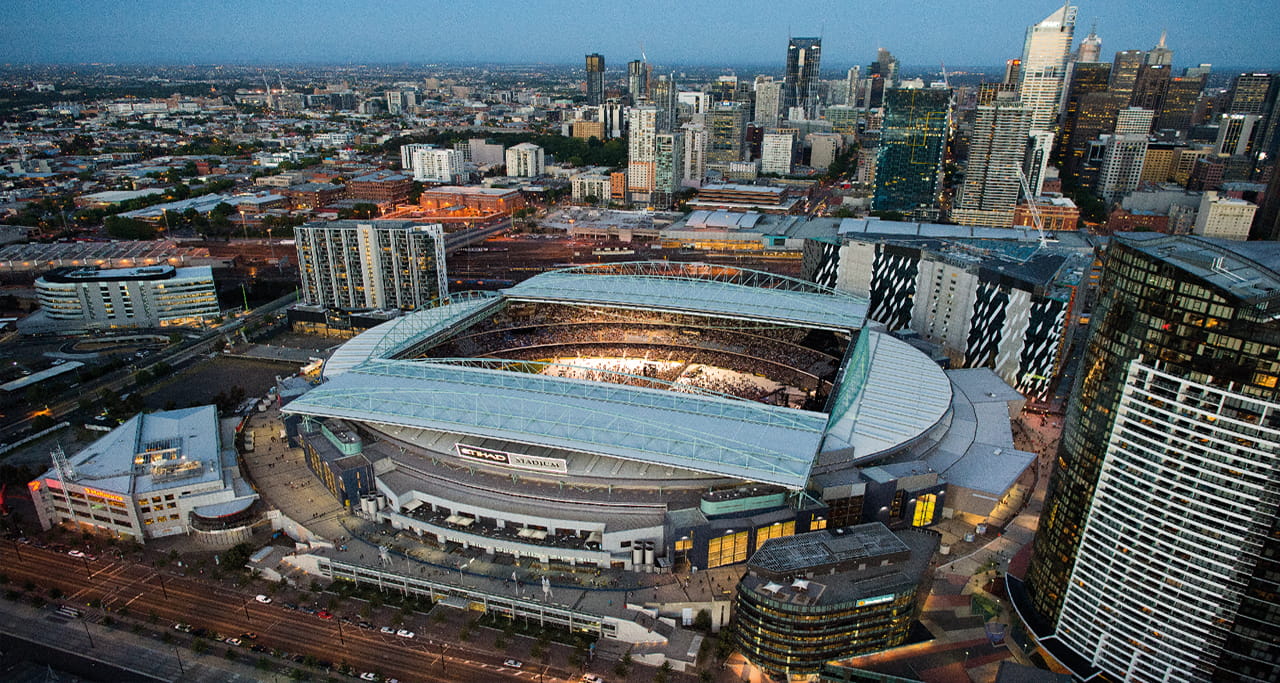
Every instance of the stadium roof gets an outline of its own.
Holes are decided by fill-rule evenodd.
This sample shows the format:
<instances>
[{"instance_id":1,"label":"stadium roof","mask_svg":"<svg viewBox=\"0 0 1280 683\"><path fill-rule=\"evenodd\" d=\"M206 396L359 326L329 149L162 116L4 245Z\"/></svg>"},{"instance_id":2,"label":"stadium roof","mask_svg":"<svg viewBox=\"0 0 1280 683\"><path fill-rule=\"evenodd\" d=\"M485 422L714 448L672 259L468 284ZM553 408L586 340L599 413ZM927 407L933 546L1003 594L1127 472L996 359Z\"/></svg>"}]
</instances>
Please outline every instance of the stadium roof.
<instances>
[{"instance_id":1,"label":"stadium roof","mask_svg":"<svg viewBox=\"0 0 1280 683\"><path fill-rule=\"evenodd\" d=\"M749 401L494 369L450 362L372 360L352 368L287 405L285 412L433 429L447 428L458 433L599 454L797 488L804 487L825 423L826 415Z\"/></svg>"},{"instance_id":2,"label":"stadium roof","mask_svg":"<svg viewBox=\"0 0 1280 683\"><path fill-rule=\"evenodd\" d=\"M634 262L577 267L543 273L504 291L504 296L515 300L607 305L618 307L689 313L728 318L785 322L825 329L850 331L860 329L865 322L868 303L866 299L800 280L736 267L696 263Z\"/></svg>"}]
</instances>

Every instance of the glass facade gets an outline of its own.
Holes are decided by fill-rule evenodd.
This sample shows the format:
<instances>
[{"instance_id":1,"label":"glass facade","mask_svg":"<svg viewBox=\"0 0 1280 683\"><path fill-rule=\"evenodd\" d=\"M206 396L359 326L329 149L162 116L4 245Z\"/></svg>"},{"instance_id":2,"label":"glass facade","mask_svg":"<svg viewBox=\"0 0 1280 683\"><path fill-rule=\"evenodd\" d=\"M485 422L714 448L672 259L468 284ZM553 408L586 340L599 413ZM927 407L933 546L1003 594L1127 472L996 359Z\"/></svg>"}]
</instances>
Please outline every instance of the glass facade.
<instances>
[{"instance_id":1,"label":"glass facade","mask_svg":"<svg viewBox=\"0 0 1280 683\"><path fill-rule=\"evenodd\" d=\"M910 212L919 209L932 209L936 207L949 122L951 91L946 89L891 89L885 95L885 110L881 130L881 142L878 154L873 208L878 211Z\"/></svg>"},{"instance_id":2,"label":"glass facade","mask_svg":"<svg viewBox=\"0 0 1280 683\"><path fill-rule=\"evenodd\" d=\"M1279 300L1268 283L1280 283L1275 257L1261 249L1196 238L1139 236L1115 239L1108 251L1099 300L1065 420L1062 444L1049 488L1026 580L1031 606L1048 630L1100 628L1108 633L1074 639L1086 659L1118 676L1141 660L1161 661L1162 646L1119 635L1120 622L1141 623L1143 610L1168 610L1132 594L1187 591L1180 583L1203 571L1196 564L1214 552L1230 565L1219 590L1202 589L1199 606L1213 613L1196 637L1204 638L1198 666L1218 680L1280 680L1280 645L1259 635L1274 631L1280 611L1274 573L1280 545L1276 527L1280 490L1275 468L1261 465L1274 457L1280 359L1280 325L1275 321ZM1240 514L1238 528L1213 530L1193 551L1179 546L1197 525L1211 529ZM1101 573L1076 566L1124 566L1126 549L1138 555L1132 575ZM1216 486L1229 493L1256 487L1245 501L1212 492ZM1190 633L1168 634L1173 643L1190 643ZM1239 678L1247 670L1267 672L1265 676ZM1229 465L1245 451L1244 464ZM1163 529L1174 544L1164 548ZM1124 482L1135 477L1137 490Z\"/></svg>"}]
</instances>

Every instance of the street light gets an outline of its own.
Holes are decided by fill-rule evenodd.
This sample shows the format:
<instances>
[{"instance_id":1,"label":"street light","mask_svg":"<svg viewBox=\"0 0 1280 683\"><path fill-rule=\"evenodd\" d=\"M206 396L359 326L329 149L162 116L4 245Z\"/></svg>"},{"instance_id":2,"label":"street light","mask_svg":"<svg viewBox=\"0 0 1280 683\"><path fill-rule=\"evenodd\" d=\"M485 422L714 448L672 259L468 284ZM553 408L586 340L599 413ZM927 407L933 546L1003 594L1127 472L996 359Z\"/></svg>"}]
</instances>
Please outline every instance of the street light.
<instances>
[{"instance_id":1,"label":"street light","mask_svg":"<svg viewBox=\"0 0 1280 683\"><path fill-rule=\"evenodd\" d=\"M246 240L248 239L247 230L247 222L246 213L243 209L239 211L242 221L242 229Z\"/></svg>"}]
</instances>

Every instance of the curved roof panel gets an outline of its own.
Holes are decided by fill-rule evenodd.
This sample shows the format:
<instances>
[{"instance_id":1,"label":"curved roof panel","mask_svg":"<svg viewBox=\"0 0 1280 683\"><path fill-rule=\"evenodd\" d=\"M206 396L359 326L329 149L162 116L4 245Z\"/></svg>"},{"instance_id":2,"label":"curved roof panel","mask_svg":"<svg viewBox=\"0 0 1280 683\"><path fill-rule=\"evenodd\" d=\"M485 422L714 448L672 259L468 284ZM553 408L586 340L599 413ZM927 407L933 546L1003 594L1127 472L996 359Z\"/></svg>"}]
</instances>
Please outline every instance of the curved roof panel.
<instances>
[{"instance_id":1,"label":"curved roof panel","mask_svg":"<svg viewBox=\"0 0 1280 683\"><path fill-rule=\"evenodd\" d=\"M737 267L697 263L635 262L571 268L543 273L503 291L503 296L516 300L591 304L651 310L662 310L738 319L778 321L834 330L858 330L866 322L867 299L804 281Z\"/></svg>"},{"instance_id":2,"label":"curved roof panel","mask_svg":"<svg viewBox=\"0 0 1280 683\"><path fill-rule=\"evenodd\" d=\"M826 420L825 415L747 401L493 369L422 361L372 361L351 369L286 405L286 412L452 431L463 434L542 445L775 484L795 489L804 487Z\"/></svg>"}]
</instances>

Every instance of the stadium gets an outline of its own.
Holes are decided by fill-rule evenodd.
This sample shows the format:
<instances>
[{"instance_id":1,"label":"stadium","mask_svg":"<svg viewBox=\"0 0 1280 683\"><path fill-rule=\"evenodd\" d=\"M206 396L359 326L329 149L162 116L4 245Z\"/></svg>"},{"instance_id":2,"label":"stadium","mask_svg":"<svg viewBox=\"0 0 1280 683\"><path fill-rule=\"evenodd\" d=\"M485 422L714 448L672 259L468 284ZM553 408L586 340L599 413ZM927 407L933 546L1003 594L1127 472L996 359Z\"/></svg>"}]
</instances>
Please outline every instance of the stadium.
<instances>
[{"instance_id":1,"label":"stadium","mask_svg":"<svg viewBox=\"0 0 1280 683\"><path fill-rule=\"evenodd\" d=\"M947 513L988 514L1034 457L1012 449L1007 416L1022 398L986 370L945 371L926 354L867 320L867 300L808 282L731 266L658 261L574 267L543 273L500 292L455 294L446 303L383 323L347 341L324 363L322 384L283 407L301 418L300 431L310 459L329 462L325 482L351 508L435 543L517 558L641 571L705 568L741 563L767 539L871 521L897 526L926 526Z\"/></svg>"}]
</instances>

